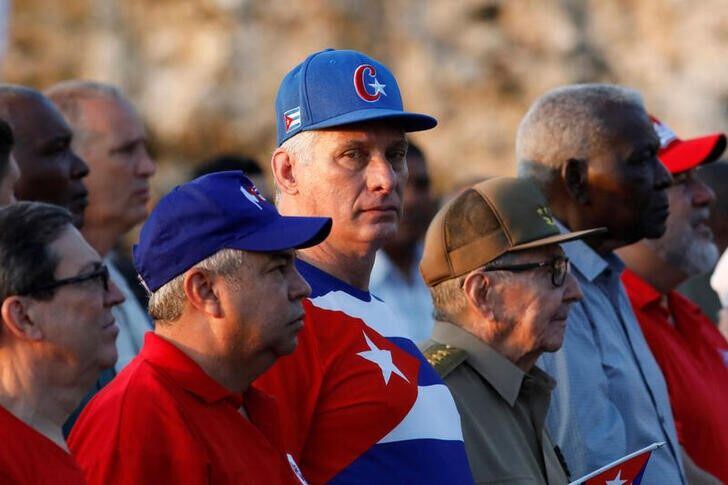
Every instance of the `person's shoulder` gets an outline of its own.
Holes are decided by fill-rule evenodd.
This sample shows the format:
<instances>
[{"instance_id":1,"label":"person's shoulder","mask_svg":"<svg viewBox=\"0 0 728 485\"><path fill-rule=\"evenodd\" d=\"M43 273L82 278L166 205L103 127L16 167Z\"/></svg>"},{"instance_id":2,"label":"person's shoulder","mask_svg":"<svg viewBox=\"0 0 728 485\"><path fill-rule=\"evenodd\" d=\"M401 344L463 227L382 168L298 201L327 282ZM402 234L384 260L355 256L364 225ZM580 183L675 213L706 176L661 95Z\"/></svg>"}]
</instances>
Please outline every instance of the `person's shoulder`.
<instances>
[{"instance_id":1,"label":"person's shoulder","mask_svg":"<svg viewBox=\"0 0 728 485\"><path fill-rule=\"evenodd\" d=\"M465 350L452 346L440 343L432 340L428 340L418 345L424 356L428 362L443 380L459 366L465 362L467 358L467 354Z\"/></svg>"},{"instance_id":2,"label":"person's shoulder","mask_svg":"<svg viewBox=\"0 0 728 485\"><path fill-rule=\"evenodd\" d=\"M166 381L165 376L146 361L138 358L130 364L92 399L80 416L76 427L100 426L104 428L115 427L121 428L130 424L129 421L153 421L160 416L167 418L174 413L174 405L170 407L174 402L174 385Z\"/></svg>"}]
</instances>

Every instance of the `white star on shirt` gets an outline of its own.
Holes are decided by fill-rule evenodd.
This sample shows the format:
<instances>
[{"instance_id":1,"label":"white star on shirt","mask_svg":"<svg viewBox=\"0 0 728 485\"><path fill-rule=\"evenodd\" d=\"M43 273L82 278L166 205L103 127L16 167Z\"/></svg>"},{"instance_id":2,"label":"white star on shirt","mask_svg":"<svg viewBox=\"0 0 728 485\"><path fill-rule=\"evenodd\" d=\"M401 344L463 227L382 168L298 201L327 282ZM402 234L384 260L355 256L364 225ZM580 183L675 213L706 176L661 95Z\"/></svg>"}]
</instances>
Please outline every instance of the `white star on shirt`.
<instances>
[{"instance_id":1,"label":"white star on shirt","mask_svg":"<svg viewBox=\"0 0 728 485\"><path fill-rule=\"evenodd\" d=\"M626 480L622 480L621 477L621 470L619 470L617 476L612 480L607 481L606 480L605 485L622 485L627 482Z\"/></svg>"},{"instance_id":2,"label":"white star on shirt","mask_svg":"<svg viewBox=\"0 0 728 485\"><path fill-rule=\"evenodd\" d=\"M379 83L378 79L374 77L374 83L369 83L368 85L374 88L374 92L371 96L376 96L377 94L381 93L386 96L387 94L384 89L387 85Z\"/></svg>"},{"instance_id":3,"label":"white star on shirt","mask_svg":"<svg viewBox=\"0 0 728 485\"><path fill-rule=\"evenodd\" d=\"M379 349L368 337L364 331L363 333L367 344L370 350L357 353L361 357L374 363L380 367L385 384L387 385L392 373L402 377L405 381L410 382L395 365L392 360L391 351Z\"/></svg>"}]
</instances>

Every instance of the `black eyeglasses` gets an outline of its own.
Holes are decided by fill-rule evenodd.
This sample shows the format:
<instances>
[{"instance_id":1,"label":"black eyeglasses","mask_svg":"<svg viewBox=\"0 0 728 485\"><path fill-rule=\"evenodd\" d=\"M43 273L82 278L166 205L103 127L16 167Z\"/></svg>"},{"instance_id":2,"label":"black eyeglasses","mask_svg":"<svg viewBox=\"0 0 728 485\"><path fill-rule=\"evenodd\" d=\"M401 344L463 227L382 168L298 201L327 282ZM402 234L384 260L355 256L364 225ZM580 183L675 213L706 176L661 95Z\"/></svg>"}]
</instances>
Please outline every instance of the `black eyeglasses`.
<instances>
[{"instance_id":1,"label":"black eyeglasses","mask_svg":"<svg viewBox=\"0 0 728 485\"><path fill-rule=\"evenodd\" d=\"M484 271L505 271L518 272L531 270L543 267L550 267L551 275L551 279L554 286L559 287L563 285L570 268L570 263L568 257L558 256L549 261L538 262L508 265L496 265L486 266L481 269Z\"/></svg>"},{"instance_id":2,"label":"black eyeglasses","mask_svg":"<svg viewBox=\"0 0 728 485\"><path fill-rule=\"evenodd\" d=\"M99 279L101 282L105 291L109 291L109 273L107 265L100 265L97 269L89 273L72 277L56 280L50 283L31 287L31 288L20 293L22 295L36 294L40 292L49 291L63 286L81 283L95 279Z\"/></svg>"}]
</instances>

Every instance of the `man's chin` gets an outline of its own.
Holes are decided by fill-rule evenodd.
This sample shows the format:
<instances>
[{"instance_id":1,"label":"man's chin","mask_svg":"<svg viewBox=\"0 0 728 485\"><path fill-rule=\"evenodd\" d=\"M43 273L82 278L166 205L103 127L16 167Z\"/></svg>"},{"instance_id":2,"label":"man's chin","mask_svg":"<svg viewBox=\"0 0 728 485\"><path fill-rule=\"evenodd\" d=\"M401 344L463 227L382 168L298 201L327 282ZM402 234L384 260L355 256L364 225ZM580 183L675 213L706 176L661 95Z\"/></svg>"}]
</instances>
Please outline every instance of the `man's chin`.
<instances>
[{"instance_id":1,"label":"man's chin","mask_svg":"<svg viewBox=\"0 0 728 485\"><path fill-rule=\"evenodd\" d=\"M100 370L105 370L114 367L117 362L118 358L118 354L114 344L113 349L110 349L99 356L98 362Z\"/></svg>"},{"instance_id":2,"label":"man's chin","mask_svg":"<svg viewBox=\"0 0 728 485\"><path fill-rule=\"evenodd\" d=\"M288 355L294 352L297 347L298 343L298 339L297 335L290 339L280 343L276 349L276 356L280 357Z\"/></svg>"},{"instance_id":3,"label":"man's chin","mask_svg":"<svg viewBox=\"0 0 728 485\"><path fill-rule=\"evenodd\" d=\"M383 244L392 240L397 236L398 224L395 222L381 222L381 223L370 225L366 229L366 238L370 240L380 242Z\"/></svg>"}]
</instances>

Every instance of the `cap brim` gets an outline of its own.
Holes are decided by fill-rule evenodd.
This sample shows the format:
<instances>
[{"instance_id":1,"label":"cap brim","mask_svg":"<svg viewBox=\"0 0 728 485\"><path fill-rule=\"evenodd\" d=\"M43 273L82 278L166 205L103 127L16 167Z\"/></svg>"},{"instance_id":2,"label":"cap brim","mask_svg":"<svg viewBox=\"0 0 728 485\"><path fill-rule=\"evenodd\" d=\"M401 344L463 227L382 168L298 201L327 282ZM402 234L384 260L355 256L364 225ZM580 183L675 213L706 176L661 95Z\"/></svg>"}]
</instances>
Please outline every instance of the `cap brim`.
<instances>
[{"instance_id":1,"label":"cap brim","mask_svg":"<svg viewBox=\"0 0 728 485\"><path fill-rule=\"evenodd\" d=\"M555 235L541 239L536 240L514 246L509 249L508 252L530 249L555 244L562 243L574 240L581 239L594 235L606 233L608 228L604 227L601 227L599 228L591 229Z\"/></svg>"},{"instance_id":2,"label":"cap brim","mask_svg":"<svg viewBox=\"0 0 728 485\"><path fill-rule=\"evenodd\" d=\"M397 110L370 108L372 109L363 109L351 112L322 121L305 127L303 131L328 128L362 122L384 120L396 122L402 127L405 132L411 132L427 130L433 128L437 125L437 120L430 116L423 114L407 112Z\"/></svg>"},{"instance_id":3,"label":"cap brim","mask_svg":"<svg viewBox=\"0 0 728 485\"><path fill-rule=\"evenodd\" d=\"M332 219L325 217L288 217L282 216L269 224L250 234L232 241L226 246L233 249L239 249L258 252L277 251L289 249L300 249L309 247L319 244L329 235L332 225Z\"/></svg>"},{"instance_id":4,"label":"cap brim","mask_svg":"<svg viewBox=\"0 0 728 485\"><path fill-rule=\"evenodd\" d=\"M706 136L685 140L679 140L673 143L659 153L658 157L669 171L673 174L684 172L705 163L710 163L717 160L725 150L726 146L726 136L720 132Z\"/></svg>"}]
</instances>

